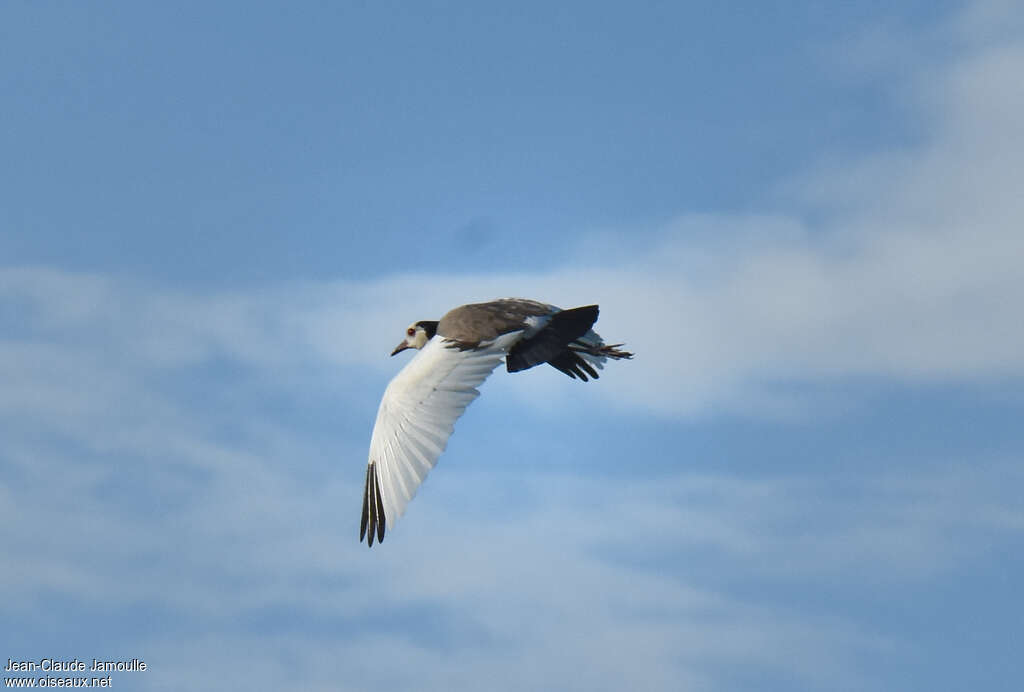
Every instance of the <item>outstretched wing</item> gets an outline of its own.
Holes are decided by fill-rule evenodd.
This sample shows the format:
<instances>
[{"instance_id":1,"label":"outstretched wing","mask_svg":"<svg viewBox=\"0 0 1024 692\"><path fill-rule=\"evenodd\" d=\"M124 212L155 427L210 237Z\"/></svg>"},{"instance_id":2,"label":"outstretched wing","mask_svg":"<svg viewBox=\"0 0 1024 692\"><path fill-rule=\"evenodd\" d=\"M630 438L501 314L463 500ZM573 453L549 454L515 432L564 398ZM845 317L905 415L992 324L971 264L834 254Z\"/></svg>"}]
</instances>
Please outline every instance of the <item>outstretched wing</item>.
<instances>
[{"instance_id":1,"label":"outstretched wing","mask_svg":"<svg viewBox=\"0 0 1024 692\"><path fill-rule=\"evenodd\" d=\"M371 440L360 531L360 541L368 534L368 543L371 547L374 540L383 541L387 522L395 523L444 449L458 419L467 407L479 394L477 388L502 360L508 349L522 335L515 331L473 349L459 350L454 343L438 336L430 340L388 385L381 402Z\"/></svg>"}]
</instances>

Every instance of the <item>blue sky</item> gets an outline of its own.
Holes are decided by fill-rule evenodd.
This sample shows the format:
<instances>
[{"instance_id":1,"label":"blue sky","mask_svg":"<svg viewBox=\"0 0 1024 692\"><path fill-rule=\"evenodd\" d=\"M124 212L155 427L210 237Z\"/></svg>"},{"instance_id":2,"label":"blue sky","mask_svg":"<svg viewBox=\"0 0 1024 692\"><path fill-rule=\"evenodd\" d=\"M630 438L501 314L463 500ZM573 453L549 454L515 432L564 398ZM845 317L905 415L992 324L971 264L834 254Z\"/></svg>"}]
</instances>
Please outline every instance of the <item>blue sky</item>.
<instances>
[{"instance_id":1,"label":"blue sky","mask_svg":"<svg viewBox=\"0 0 1024 692\"><path fill-rule=\"evenodd\" d=\"M1024 158L1024 13L1011 2L755 3L517 4L516 8L448 3L137 4L5 3L0 15L0 410L0 539L3 545L0 657L144 658L149 671L113 674L118 689L360 689L1015 690L1019 686L1024 534L1024 346L1020 163ZM408 512L378 549L356 543L366 451L380 393L409 354L387 357L409 321L438 317L454 305L508 295L603 307L598 331L638 353L586 385L542 369L488 380Z\"/></svg>"}]
</instances>

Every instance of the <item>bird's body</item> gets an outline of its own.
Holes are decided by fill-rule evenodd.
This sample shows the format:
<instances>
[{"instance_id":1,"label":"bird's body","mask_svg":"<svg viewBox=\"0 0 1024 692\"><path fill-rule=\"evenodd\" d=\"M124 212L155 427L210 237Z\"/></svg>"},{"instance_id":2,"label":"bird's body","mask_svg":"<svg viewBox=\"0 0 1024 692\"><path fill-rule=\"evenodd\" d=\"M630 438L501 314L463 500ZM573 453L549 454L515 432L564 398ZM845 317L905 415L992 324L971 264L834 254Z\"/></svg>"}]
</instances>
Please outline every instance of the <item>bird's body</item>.
<instances>
[{"instance_id":1,"label":"bird's body","mask_svg":"<svg viewBox=\"0 0 1024 692\"><path fill-rule=\"evenodd\" d=\"M606 345L591 328L599 313L596 305L564 310L544 303L522 299L505 299L466 305L451 310L438 321L421 321L407 327L406 338L391 354L413 347L421 351L391 380L383 395L371 440L359 539L368 538L368 546L383 539L387 523L399 518L444 449L458 419L469 404L480 394L477 388L504 358L509 372L517 372L546 362L574 379L596 378L606 359L631 358L632 354L617 349L622 344Z\"/></svg>"},{"instance_id":2,"label":"bird's body","mask_svg":"<svg viewBox=\"0 0 1024 692\"><path fill-rule=\"evenodd\" d=\"M536 323L549 319L551 315L561 311L553 306L535 301L523 299L502 299L485 303L464 305L450 311L439 321L437 332L445 338L467 344L495 339L502 334L524 329L532 321Z\"/></svg>"}]
</instances>

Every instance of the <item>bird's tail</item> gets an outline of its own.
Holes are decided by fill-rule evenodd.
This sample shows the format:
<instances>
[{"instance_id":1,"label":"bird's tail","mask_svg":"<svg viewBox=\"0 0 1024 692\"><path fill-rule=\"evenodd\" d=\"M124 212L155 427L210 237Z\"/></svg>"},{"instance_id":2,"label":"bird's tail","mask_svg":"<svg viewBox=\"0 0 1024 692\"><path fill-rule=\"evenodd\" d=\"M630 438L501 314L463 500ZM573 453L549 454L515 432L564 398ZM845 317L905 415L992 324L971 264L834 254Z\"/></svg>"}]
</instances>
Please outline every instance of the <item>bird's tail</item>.
<instances>
[{"instance_id":1,"label":"bird's tail","mask_svg":"<svg viewBox=\"0 0 1024 692\"><path fill-rule=\"evenodd\" d=\"M570 342L562 353L547 362L573 379L578 378L585 382L590 378L598 379L598 370L602 370L605 362L608 358L617 359L630 359L634 354L620 349L623 344L605 345L596 334L591 331L584 336Z\"/></svg>"},{"instance_id":2,"label":"bird's tail","mask_svg":"<svg viewBox=\"0 0 1024 692\"><path fill-rule=\"evenodd\" d=\"M593 345L578 340L573 342L569 346L570 350L598 358L627 359L631 359L634 354L620 349L623 343L607 345L603 344Z\"/></svg>"}]
</instances>

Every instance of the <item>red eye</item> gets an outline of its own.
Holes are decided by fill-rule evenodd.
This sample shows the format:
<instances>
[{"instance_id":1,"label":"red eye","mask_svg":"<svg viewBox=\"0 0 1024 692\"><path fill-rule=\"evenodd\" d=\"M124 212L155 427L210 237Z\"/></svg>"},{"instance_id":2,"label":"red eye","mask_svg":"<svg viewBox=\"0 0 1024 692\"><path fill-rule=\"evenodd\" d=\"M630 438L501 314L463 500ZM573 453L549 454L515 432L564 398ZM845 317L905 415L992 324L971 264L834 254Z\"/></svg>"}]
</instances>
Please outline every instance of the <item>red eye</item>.
<instances>
[{"instance_id":1,"label":"red eye","mask_svg":"<svg viewBox=\"0 0 1024 692\"><path fill-rule=\"evenodd\" d=\"M413 337L415 333L415 329L410 327L410 328L407 329L407 335L411 337L412 335Z\"/></svg>"}]
</instances>

